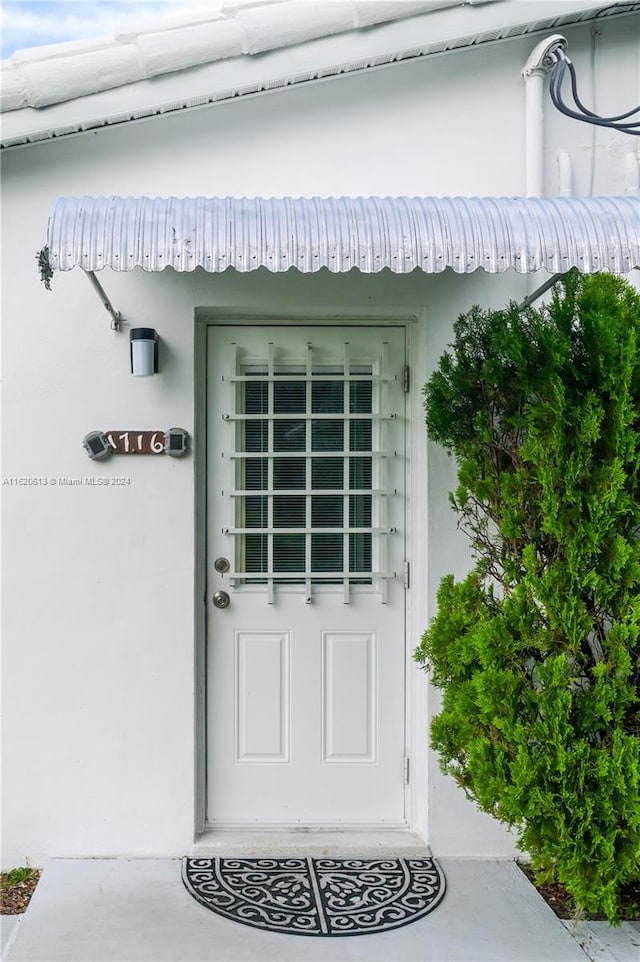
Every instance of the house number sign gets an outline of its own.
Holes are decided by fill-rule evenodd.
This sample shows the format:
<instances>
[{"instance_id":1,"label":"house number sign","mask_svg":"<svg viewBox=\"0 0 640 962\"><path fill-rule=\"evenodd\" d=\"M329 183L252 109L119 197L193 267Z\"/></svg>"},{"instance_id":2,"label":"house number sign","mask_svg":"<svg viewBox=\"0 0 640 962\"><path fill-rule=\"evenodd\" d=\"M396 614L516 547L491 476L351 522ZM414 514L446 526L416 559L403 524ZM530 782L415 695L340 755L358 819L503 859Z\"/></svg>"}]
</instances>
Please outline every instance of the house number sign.
<instances>
[{"instance_id":1,"label":"house number sign","mask_svg":"<svg viewBox=\"0 0 640 962\"><path fill-rule=\"evenodd\" d=\"M111 446L114 454L165 454L165 432L160 430L154 431L133 431L111 430L105 432L107 440Z\"/></svg>"},{"instance_id":2,"label":"house number sign","mask_svg":"<svg viewBox=\"0 0 640 962\"><path fill-rule=\"evenodd\" d=\"M189 441L188 432L181 428L172 428L166 431L160 429L148 431L113 429L108 431L92 431L83 438L83 446L92 460L102 460L113 454L123 455L138 454L168 454L173 457L180 457L187 453Z\"/></svg>"}]
</instances>

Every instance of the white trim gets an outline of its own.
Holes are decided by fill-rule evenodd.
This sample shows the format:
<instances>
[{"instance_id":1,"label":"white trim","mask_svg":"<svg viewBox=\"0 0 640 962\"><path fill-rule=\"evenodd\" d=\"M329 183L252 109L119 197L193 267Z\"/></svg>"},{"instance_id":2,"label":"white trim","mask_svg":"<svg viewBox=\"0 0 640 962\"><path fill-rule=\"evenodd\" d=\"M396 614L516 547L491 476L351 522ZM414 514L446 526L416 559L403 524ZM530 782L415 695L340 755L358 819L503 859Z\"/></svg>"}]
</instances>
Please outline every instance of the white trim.
<instances>
[{"instance_id":1,"label":"white trim","mask_svg":"<svg viewBox=\"0 0 640 962\"><path fill-rule=\"evenodd\" d=\"M196 312L194 332L194 436L196 440L194 447L194 532L195 554L194 589L194 754L195 785L194 790L194 827L196 836L205 831L206 811L206 633L207 589L206 547L207 444L201 442L206 435L207 397L207 324L200 322Z\"/></svg>"},{"instance_id":2,"label":"white trim","mask_svg":"<svg viewBox=\"0 0 640 962\"><path fill-rule=\"evenodd\" d=\"M407 822L412 830L429 840L428 785L428 688L426 678L416 667L412 656L427 625L429 614L427 606L428 562L428 490L426 454L426 431L422 398L422 382L421 373L427 370L426 334L427 312L423 307L406 326L407 357L410 368L410 388L407 398L407 415L408 429L406 442L407 476L406 556L410 566L410 585L406 592L406 620L407 720L406 753L410 761L410 778L407 794ZM421 436L424 444L418 443Z\"/></svg>"}]
</instances>

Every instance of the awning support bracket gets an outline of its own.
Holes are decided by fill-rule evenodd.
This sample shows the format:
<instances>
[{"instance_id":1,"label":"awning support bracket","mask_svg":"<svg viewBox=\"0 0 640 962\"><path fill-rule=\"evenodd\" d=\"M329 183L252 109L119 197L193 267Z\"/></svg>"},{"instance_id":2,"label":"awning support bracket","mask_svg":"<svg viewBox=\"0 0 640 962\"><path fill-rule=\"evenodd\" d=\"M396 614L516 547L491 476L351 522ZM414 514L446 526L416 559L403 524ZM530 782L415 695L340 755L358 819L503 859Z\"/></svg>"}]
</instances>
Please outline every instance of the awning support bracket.
<instances>
[{"instance_id":1,"label":"awning support bracket","mask_svg":"<svg viewBox=\"0 0 640 962\"><path fill-rule=\"evenodd\" d=\"M528 307L561 279L565 276L565 272L560 273L556 273L539 287L525 298L518 306L519 311L525 310Z\"/></svg>"},{"instance_id":2,"label":"awning support bracket","mask_svg":"<svg viewBox=\"0 0 640 962\"><path fill-rule=\"evenodd\" d=\"M111 325L111 329L119 332L122 319L121 314L115 310L108 296L92 270L84 272L97 293L103 305L112 318Z\"/></svg>"},{"instance_id":3,"label":"awning support bracket","mask_svg":"<svg viewBox=\"0 0 640 962\"><path fill-rule=\"evenodd\" d=\"M111 329L115 331L119 331L121 326L122 318L121 314L115 310L108 296L93 271L84 271L90 282L96 291L103 305L111 317ZM51 280L53 276L53 268L51 264L49 247L47 245L36 254L41 279L44 284L46 290L51 290Z\"/></svg>"}]
</instances>

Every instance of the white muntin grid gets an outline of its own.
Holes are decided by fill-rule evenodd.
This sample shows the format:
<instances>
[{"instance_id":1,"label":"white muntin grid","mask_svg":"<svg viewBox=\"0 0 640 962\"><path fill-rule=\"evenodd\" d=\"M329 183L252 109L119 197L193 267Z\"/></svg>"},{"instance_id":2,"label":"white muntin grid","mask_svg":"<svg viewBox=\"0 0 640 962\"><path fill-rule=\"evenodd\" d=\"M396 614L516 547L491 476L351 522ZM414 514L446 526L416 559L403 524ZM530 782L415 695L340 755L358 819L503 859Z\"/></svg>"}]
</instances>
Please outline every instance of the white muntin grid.
<instances>
[{"instance_id":1,"label":"white muntin grid","mask_svg":"<svg viewBox=\"0 0 640 962\"><path fill-rule=\"evenodd\" d=\"M349 342L343 342L341 353L328 361L325 353L316 360L312 342L306 343L305 359L270 341L267 357L260 361L248 356L234 344L234 375L222 378L229 386L230 411L221 416L229 426L230 489L224 490L231 524L221 530L230 540L232 563L228 581L233 588L250 585L265 587L267 603L274 604L277 586L304 585L304 601L311 604L314 586L341 587L344 604L349 604L354 583L372 585L384 605L387 601L388 580L398 573L388 570L387 539L397 531L387 525L387 501L386 462L398 454L389 444L388 428L396 419L396 413L384 410L388 384L396 378L388 373L387 344L382 343L380 356L365 363L351 352ZM286 571L274 558L274 538L304 536L304 567ZM328 412L313 411L313 385L322 382L342 385L342 409ZM275 411L275 384L305 384L305 410ZM275 498L304 498L304 524L277 524L274 515ZM314 498L342 497L342 524L313 524ZM273 474L277 458L304 463L304 486L279 487ZM327 535L342 535L342 551L337 553L334 567L325 562L322 570L312 570L313 549ZM314 427L324 422L342 422L342 449L314 450ZM342 459L342 486L313 486L314 467L323 459ZM280 422L296 422L296 430L304 429L304 447L276 450L276 425ZM371 411L351 411L352 384L365 383L371 385ZM266 385L266 407L255 413L246 410L247 385ZM260 565L247 568L247 538L260 538ZM354 425L370 426L371 449L360 450L354 438ZM247 524L247 502L251 498L261 498L260 524ZM247 426L260 425L260 450L247 450ZM368 459L370 466L370 484L352 484L352 480ZM247 484L248 465L260 462L260 487ZM370 524L358 524L357 514L366 514L364 498L370 498ZM370 565L366 564L366 535L370 536Z\"/></svg>"}]
</instances>

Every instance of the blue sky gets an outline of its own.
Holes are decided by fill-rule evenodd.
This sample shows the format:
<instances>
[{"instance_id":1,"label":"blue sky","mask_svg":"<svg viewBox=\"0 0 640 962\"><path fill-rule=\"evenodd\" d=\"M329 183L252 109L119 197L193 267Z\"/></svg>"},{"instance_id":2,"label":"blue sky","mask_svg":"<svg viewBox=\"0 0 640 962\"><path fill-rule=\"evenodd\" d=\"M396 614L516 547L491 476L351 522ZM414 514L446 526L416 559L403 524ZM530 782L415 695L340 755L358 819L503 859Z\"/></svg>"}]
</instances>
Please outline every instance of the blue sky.
<instances>
[{"instance_id":1,"label":"blue sky","mask_svg":"<svg viewBox=\"0 0 640 962\"><path fill-rule=\"evenodd\" d=\"M129 22L214 9L221 5L221 0L0 0L1 57L6 60L15 50L72 40L112 34Z\"/></svg>"}]
</instances>

